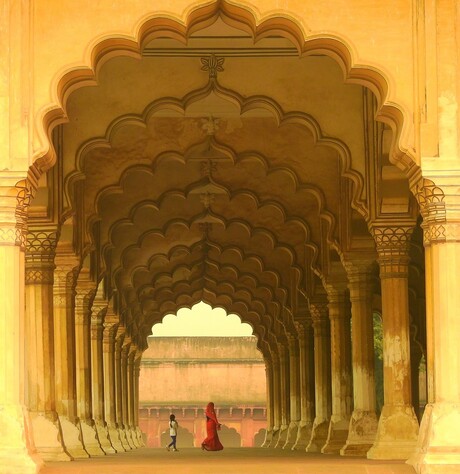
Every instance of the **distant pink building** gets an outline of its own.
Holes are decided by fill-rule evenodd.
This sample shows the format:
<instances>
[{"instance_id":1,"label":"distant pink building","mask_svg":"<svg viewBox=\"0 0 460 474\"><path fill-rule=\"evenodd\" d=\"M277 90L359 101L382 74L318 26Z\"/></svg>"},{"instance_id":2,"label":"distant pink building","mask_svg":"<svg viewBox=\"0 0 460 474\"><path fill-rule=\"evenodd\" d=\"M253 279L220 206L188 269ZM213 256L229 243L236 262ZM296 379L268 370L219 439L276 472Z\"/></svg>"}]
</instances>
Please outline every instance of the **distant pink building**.
<instances>
[{"instance_id":1,"label":"distant pink building","mask_svg":"<svg viewBox=\"0 0 460 474\"><path fill-rule=\"evenodd\" d=\"M206 435L204 408L209 401L215 402L218 417L223 426L220 436L224 446L231 447L241 446L246 447L257 446L263 442L266 424L266 388L265 365L260 352L256 349L256 337L149 337L149 347L144 353L141 365L139 393L140 412L139 417L139 424L149 447L161 447L169 438L167 431L170 412L174 413L180 425L178 437L178 446L186 447L199 446Z\"/></svg>"}]
</instances>

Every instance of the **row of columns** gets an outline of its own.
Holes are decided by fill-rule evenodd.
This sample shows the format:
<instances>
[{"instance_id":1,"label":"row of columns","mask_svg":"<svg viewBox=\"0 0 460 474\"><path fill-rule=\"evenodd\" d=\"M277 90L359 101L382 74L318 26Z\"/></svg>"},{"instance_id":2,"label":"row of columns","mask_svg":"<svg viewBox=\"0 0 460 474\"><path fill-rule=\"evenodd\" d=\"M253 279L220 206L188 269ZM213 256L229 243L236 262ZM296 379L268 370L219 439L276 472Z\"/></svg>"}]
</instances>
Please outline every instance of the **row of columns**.
<instances>
[{"instance_id":1,"label":"row of columns","mask_svg":"<svg viewBox=\"0 0 460 474\"><path fill-rule=\"evenodd\" d=\"M30 229L27 236L27 250L25 254L25 302L27 327L25 333L27 361L27 405L29 411L32 431L41 435L35 437L35 448L42 459L55 461L89 457L130 450L142 446L143 442L138 423L138 383L141 353L109 306L96 292L96 286L71 250L63 246L56 250L57 236L56 229L36 229Z\"/></svg>"},{"instance_id":2,"label":"row of columns","mask_svg":"<svg viewBox=\"0 0 460 474\"><path fill-rule=\"evenodd\" d=\"M410 235L413 227L401 225L397 227L379 226L372 229L377 246L381 288L384 348L384 405L377 421L374 371L373 320L373 282L372 265L375 260L374 255L346 255L344 265L332 270L324 282L324 293L309 299L308 316L297 318L297 333L289 335L287 343L280 343L277 353L272 352L267 364L269 423L264 446L279 447L286 449L304 449L308 452L339 453L346 456L365 455L373 459L407 459L415 451L419 427L411 401L411 373L409 331L408 276ZM286 357L289 362L286 382ZM282 415L287 412L290 417L289 421ZM286 391L289 404L283 396Z\"/></svg>"}]
</instances>

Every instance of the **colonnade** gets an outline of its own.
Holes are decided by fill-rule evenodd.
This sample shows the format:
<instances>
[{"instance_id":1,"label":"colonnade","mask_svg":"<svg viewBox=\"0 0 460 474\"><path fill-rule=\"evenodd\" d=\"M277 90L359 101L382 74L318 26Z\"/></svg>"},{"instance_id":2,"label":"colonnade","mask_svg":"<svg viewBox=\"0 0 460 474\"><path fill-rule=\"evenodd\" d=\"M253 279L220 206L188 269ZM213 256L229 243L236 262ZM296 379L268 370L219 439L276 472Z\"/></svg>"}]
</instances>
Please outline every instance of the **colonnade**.
<instances>
[{"instance_id":1,"label":"colonnade","mask_svg":"<svg viewBox=\"0 0 460 474\"><path fill-rule=\"evenodd\" d=\"M68 244L57 244L59 235L57 228L29 228L24 246L10 246L5 248L18 253L18 258L25 258L25 319L24 338L27 373L25 394L31 432L41 435L33 437L35 449L43 460L68 460L131 450L144 445L138 423L138 390L141 350L132 340L128 332L90 276Z\"/></svg>"},{"instance_id":2,"label":"colonnade","mask_svg":"<svg viewBox=\"0 0 460 474\"><path fill-rule=\"evenodd\" d=\"M346 456L366 455L372 459L407 459L415 452L419 428L411 397L412 383L411 378L408 283L409 251L413 226L406 222L398 222L391 225L376 224L370 228L376 243L376 252L350 252L342 255L342 262L330 266L329 273L323 280L323 285L315 289L315 294L307 299L308 305L302 309L300 315L296 315L296 333L289 334L286 345L281 344L277 352L273 352L267 362L267 381L270 386L268 403L269 423L264 446L288 449L304 449L308 452L334 453ZM377 418L374 367L373 322L373 300L376 274L373 268L378 261L383 325L384 393L384 405L379 419ZM282 369L285 364L285 351L289 354L288 383ZM290 426L289 436L284 437L282 426ZM286 385L288 390L287 403L281 395ZM289 420L283 419L283 413L289 413ZM290 403L290 410L285 408Z\"/></svg>"}]
</instances>

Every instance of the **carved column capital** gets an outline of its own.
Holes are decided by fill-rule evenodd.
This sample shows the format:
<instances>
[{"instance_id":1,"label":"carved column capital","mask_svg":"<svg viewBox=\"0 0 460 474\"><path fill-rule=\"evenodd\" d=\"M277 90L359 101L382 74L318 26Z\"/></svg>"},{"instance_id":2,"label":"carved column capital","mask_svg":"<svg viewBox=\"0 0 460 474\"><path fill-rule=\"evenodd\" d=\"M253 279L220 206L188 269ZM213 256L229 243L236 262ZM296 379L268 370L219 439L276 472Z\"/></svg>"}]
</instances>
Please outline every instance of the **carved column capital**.
<instances>
[{"instance_id":1,"label":"carved column capital","mask_svg":"<svg viewBox=\"0 0 460 474\"><path fill-rule=\"evenodd\" d=\"M311 317L312 319L312 324L315 336L329 336L329 320L328 303L326 298L322 298L315 300L311 299L309 303Z\"/></svg>"},{"instance_id":2,"label":"carved column capital","mask_svg":"<svg viewBox=\"0 0 460 474\"><path fill-rule=\"evenodd\" d=\"M54 273L55 265L54 261L57 243L59 234L56 225L52 228L46 229L29 229L27 233L27 238L25 260L25 280L26 284L53 284L54 280Z\"/></svg>"},{"instance_id":3,"label":"carved column capital","mask_svg":"<svg viewBox=\"0 0 460 474\"><path fill-rule=\"evenodd\" d=\"M55 307L67 307L68 298L73 296L80 266L80 260L74 255L66 255L60 254L55 257L54 281L53 292L53 301Z\"/></svg>"},{"instance_id":4,"label":"carved column capital","mask_svg":"<svg viewBox=\"0 0 460 474\"><path fill-rule=\"evenodd\" d=\"M91 309L92 303L96 293L95 283L91 281L84 281L82 282L78 281L75 290L75 323L78 324L86 323L90 323L91 319Z\"/></svg>"},{"instance_id":5,"label":"carved column capital","mask_svg":"<svg viewBox=\"0 0 460 474\"><path fill-rule=\"evenodd\" d=\"M30 172L27 178L5 174L0 177L0 245L18 246L25 250L26 244L27 220L27 214L30 203L36 191L38 176L33 176Z\"/></svg>"},{"instance_id":6,"label":"carved column capital","mask_svg":"<svg viewBox=\"0 0 460 474\"><path fill-rule=\"evenodd\" d=\"M460 196L458 192L458 183L460 176L450 174L433 177L436 181L425 178L420 178L411 188L419 204L421 214L423 218L422 226L424 233L424 245L427 246L433 244L447 242L460 242Z\"/></svg>"},{"instance_id":7,"label":"carved column capital","mask_svg":"<svg viewBox=\"0 0 460 474\"><path fill-rule=\"evenodd\" d=\"M408 267L410 259L409 252L411 238L414 228L413 224L396 224L389 226L371 225L371 231L376 243L377 252L379 257L378 261L380 268L380 278L408 277Z\"/></svg>"}]
</instances>

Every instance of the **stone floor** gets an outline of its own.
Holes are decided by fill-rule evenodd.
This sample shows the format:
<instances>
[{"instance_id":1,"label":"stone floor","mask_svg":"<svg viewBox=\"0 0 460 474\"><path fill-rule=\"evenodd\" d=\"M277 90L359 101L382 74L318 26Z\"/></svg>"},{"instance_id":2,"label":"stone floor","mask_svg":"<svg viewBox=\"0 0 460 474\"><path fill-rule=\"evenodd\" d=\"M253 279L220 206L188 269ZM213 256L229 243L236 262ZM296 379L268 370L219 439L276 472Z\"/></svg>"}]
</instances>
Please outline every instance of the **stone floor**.
<instances>
[{"instance_id":1,"label":"stone floor","mask_svg":"<svg viewBox=\"0 0 460 474\"><path fill-rule=\"evenodd\" d=\"M131 452L95 458L64 463L47 463L39 474L194 474L314 474L414 474L412 467L402 462L394 461L371 461L364 459L343 458L339 456L323 455L313 455L302 452L297 452L256 448L230 448L220 452L204 452L197 448L190 448L182 449L178 452L168 452L163 449L142 448Z\"/></svg>"}]
</instances>

